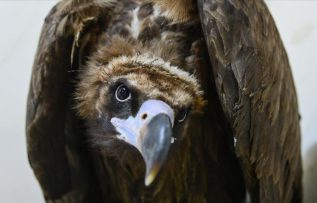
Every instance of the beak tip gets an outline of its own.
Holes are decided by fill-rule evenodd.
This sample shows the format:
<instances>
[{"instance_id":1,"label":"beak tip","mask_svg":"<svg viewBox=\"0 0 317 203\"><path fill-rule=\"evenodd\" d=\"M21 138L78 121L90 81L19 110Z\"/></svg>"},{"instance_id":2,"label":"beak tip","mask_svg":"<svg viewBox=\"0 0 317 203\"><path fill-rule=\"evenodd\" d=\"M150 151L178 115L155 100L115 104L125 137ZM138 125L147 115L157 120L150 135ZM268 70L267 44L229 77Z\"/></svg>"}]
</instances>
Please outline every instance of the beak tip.
<instances>
[{"instance_id":1,"label":"beak tip","mask_svg":"<svg viewBox=\"0 0 317 203\"><path fill-rule=\"evenodd\" d=\"M150 186L154 179L153 178L148 176L148 177L145 178L145 186Z\"/></svg>"},{"instance_id":2,"label":"beak tip","mask_svg":"<svg viewBox=\"0 0 317 203\"><path fill-rule=\"evenodd\" d=\"M153 168L149 173L145 173L147 174L145 178L145 186L150 186L154 181L157 175L158 171L158 170L157 168Z\"/></svg>"},{"instance_id":3,"label":"beak tip","mask_svg":"<svg viewBox=\"0 0 317 203\"><path fill-rule=\"evenodd\" d=\"M155 178L155 175L151 174L150 174L146 176L144 184L146 185L144 186L150 186L153 182Z\"/></svg>"}]
</instances>

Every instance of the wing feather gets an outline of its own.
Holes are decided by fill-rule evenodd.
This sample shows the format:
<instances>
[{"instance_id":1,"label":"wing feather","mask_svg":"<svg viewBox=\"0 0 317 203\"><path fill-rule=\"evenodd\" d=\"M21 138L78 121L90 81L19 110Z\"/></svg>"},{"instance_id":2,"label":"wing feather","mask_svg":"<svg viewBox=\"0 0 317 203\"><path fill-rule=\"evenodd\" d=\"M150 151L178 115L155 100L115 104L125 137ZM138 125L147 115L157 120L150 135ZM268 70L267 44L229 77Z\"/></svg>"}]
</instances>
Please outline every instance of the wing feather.
<instances>
[{"instance_id":1,"label":"wing feather","mask_svg":"<svg viewBox=\"0 0 317 203\"><path fill-rule=\"evenodd\" d=\"M243 0L239 1L227 0L198 0L198 8L211 62L218 93L224 111L232 127L234 136L237 140L235 151L241 163L247 188L252 200L256 202L301 202L301 170L299 117L296 93L288 59L277 29L268 9L262 0Z\"/></svg>"},{"instance_id":2,"label":"wing feather","mask_svg":"<svg viewBox=\"0 0 317 203\"><path fill-rule=\"evenodd\" d=\"M50 12L46 18L42 31L33 67L27 104L27 115L26 128L28 157L33 170L42 188L45 198L47 202L98 202L100 198L100 193L98 193L98 184L92 166L92 161L89 156L89 153L85 146L85 139L80 122L76 117L73 110L73 101L71 100L73 92L73 81L77 71L81 53L90 45L94 44L94 40L98 35L98 27L106 27L106 21L110 14L111 2L98 0L66 0L57 4ZM97 26L103 22L105 26Z\"/></svg>"}]
</instances>

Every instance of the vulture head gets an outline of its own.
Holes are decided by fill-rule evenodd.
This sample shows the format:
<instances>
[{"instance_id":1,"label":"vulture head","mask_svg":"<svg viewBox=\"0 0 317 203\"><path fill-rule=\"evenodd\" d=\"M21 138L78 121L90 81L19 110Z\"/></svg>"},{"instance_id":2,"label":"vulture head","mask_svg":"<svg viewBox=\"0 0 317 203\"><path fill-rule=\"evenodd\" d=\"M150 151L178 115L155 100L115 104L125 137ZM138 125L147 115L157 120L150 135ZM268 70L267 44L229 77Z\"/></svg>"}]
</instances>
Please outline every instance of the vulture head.
<instances>
[{"instance_id":1,"label":"vulture head","mask_svg":"<svg viewBox=\"0 0 317 203\"><path fill-rule=\"evenodd\" d=\"M99 49L87 64L86 71L81 75L76 94L78 103L77 110L81 117L85 118L93 142L104 150L112 152L119 158L123 158L122 152L131 154L137 150L142 157L145 163L146 172L145 179L145 185L150 185L154 180L163 164L166 160L168 153L174 142L181 141L186 134L187 125L192 114L199 113L204 104L200 87L195 77L158 57L149 54L113 53L117 50L123 51L128 49L120 46L123 41L113 40L111 45ZM139 51L130 49L133 53ZM128 42L125 46L129 46Z\"/></svg>"}]
</instances>

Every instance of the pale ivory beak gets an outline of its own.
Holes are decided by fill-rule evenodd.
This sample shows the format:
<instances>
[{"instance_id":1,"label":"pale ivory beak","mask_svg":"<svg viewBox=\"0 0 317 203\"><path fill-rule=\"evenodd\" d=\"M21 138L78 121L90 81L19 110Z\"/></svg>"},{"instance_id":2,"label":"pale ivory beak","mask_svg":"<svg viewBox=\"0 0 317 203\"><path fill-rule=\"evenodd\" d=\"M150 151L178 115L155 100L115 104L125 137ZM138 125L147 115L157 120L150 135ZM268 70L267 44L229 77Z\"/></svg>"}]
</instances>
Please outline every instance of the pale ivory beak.
<instances>
[{"instance_id":1,"label":"pale ivory beak","mask_svg":"<svg viewBox=\"0 0 317 203\"><path fill-rule=\"evenodd\" d=\"M172 130L174 119L174 113L171 107L163 101L157 100L148 100L143 103L135 117L130 117L126 120L118 118L112 118L111 122L115 127L119 134L117 137L125 141L138 149L142 156L145 162L146 168L145 185L147 186L151 184L155 179L168 154L172 139Z\"/></svg>"}]
</instances>

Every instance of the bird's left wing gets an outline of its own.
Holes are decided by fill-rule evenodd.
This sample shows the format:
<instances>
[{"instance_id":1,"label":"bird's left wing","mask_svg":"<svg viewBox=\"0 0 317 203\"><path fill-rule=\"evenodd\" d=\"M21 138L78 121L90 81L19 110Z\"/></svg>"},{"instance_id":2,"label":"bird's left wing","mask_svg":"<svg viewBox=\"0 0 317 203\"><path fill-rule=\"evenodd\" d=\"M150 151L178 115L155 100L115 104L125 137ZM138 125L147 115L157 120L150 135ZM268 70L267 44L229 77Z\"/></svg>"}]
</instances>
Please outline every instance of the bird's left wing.
<instances>
[{"instance_id":1,"label":"bird's left wing","mask_svg":"<svg viewBox=\"0 0 317 203\"><path fill-rule=\"evenodd\" d=\"M224 112L231 125L234 136L236 140L235 149L236 154L240 161L247 190L252 202L300 202L301 196L301 168L299 115L295 88L288 59L277 29L268 9L263 0L198 0L198 8L202 26L208 48L214 80L216 85L219 98Z\"/></svg>"},{"instance_id":2,"label":"bird's left wing","mask_svg":"<svg viewBox=\"0 0 317 203\"><path fill-rule=\"evenodd\" d=\"M73 104L71 98L73 98L73 84L80 61L84 59L86 55L96 42L100 33L100 29L105 29L113 8L111 0L65 0L58 3L50 12L46 18L42 31L34 63L27 104L27 119L26 123L27 145L28 155L31 166L40 184L47 202L97 202L100 197L98 190L98 186L86 145L83 132L80 122L76 117L73 110Z\"/></svg>"}]
</instances>

